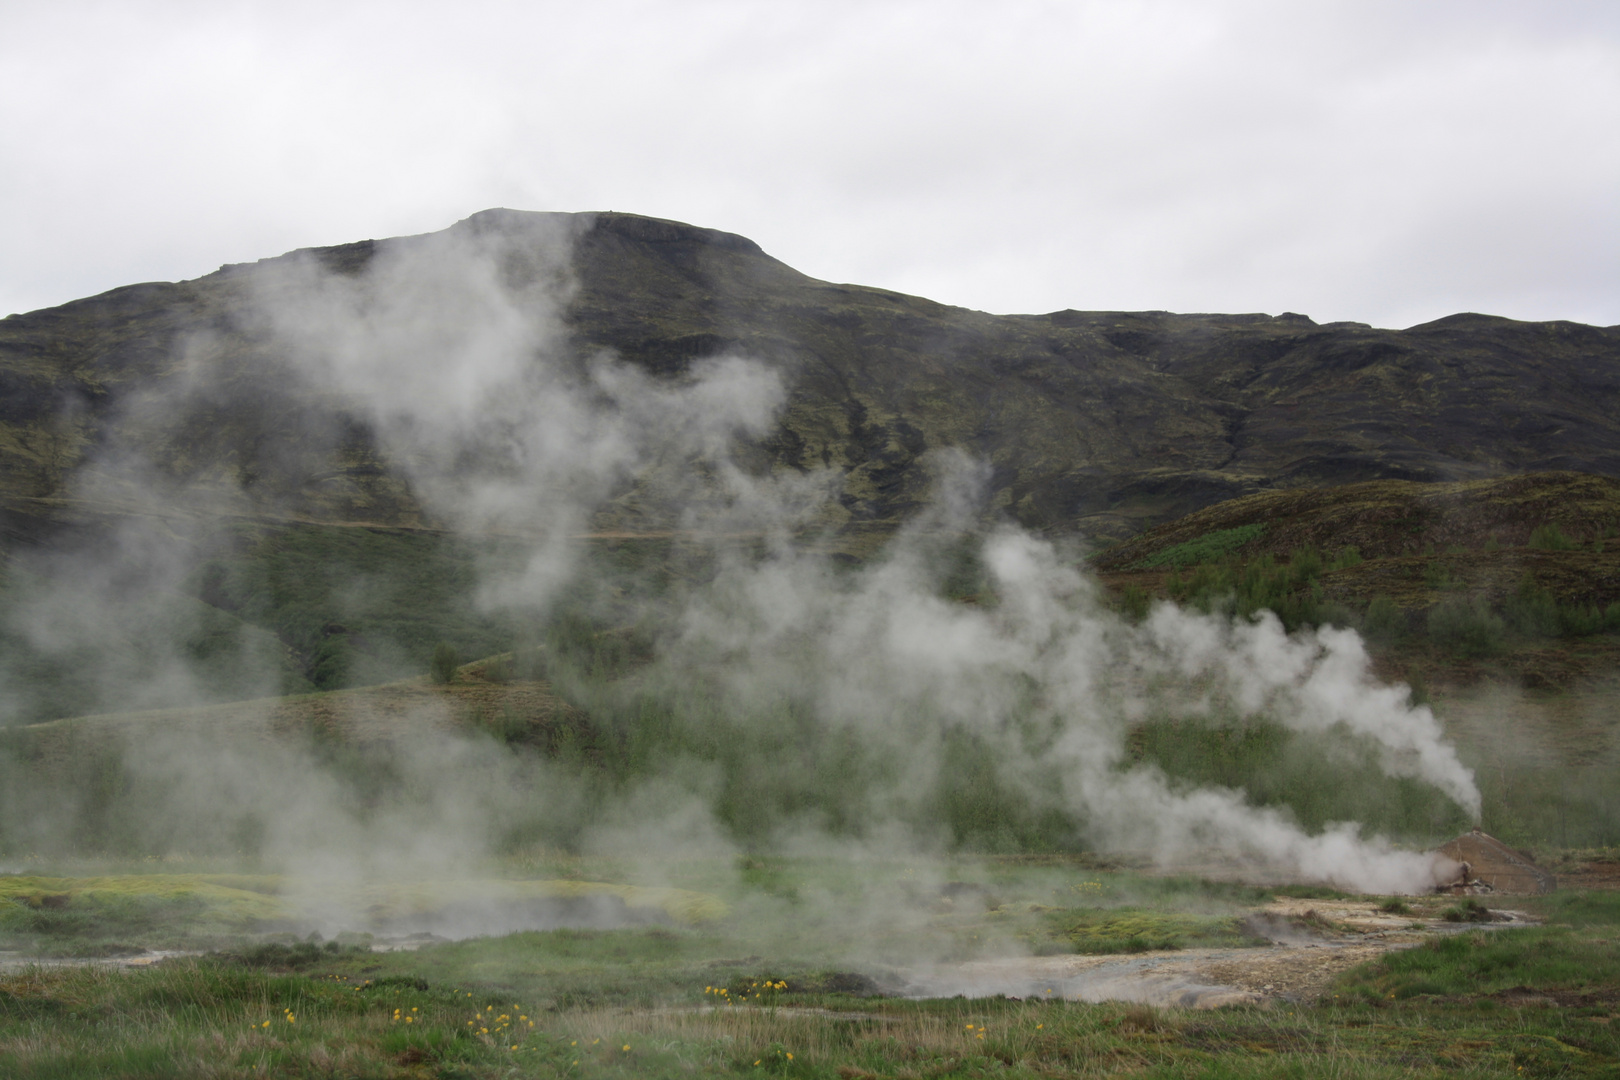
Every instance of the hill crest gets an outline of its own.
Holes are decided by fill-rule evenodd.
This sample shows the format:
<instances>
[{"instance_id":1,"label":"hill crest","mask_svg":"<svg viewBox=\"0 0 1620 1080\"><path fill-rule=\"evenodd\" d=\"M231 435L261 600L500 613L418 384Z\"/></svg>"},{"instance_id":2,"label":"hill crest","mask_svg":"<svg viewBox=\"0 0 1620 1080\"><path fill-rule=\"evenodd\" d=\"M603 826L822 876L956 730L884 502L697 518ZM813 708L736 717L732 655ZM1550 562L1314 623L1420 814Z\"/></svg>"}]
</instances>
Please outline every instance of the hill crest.
<instances>
[{"instance_id":1,"label":"hill crest","mask_svg":"<svg viewBox=\"0 0 1620 1080\"><path fill-rule=\"evenodd\" d=\"M842 494L816 524L857 555L928 501L931 452L955 447L990 464L988 508L1035 530L1118 540L1214 503L1263 491L1388 479L1449 483L1552 468L1620 477L1620 331L1561 322L1527 323L1463 313L1401 331L1283 316L1061 311L1039 315L990 315L870 287L827 283L801 275L739 235L625 213L547 214L497 209L474 214L450 229L499 237L517 254L536 244L567 242L572 283L561 347L579 358L608 350L659 378L679 378L702 358L737 352L773 365L791 389L775 430L740 449L746 468L787 473L829 470ZM396 464L385 458L356 405L276 384L276 356L241 318L242 288L287 255L178 283L147 283L0 321L0 511L13 538L42 535L63 520L69 484L109 444L140 454L158 477L233 513L316 521L362 520L399 527L432 524ZM133 401L173 393L186 369L179 356L201 334L213 353L187 362L213 365L217 392L156 429L133 422ZM655 477L636 477L598 510L593 529L640 533L669 526ZM344 274L362 274L376 250L420 237L350 243L292 253Z\"/></svg>"}]
</instances>

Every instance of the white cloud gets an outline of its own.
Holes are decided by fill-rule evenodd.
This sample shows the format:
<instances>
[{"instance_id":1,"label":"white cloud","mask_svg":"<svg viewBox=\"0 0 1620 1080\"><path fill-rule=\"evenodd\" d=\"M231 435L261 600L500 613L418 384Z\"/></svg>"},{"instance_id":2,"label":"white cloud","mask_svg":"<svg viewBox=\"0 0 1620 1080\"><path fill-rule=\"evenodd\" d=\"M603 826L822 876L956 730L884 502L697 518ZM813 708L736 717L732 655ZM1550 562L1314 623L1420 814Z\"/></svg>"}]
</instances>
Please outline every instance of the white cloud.
<instances>
[{"instance_id":1,"label":"white cloud","mask_svg":"<svg viewBox=\"0 0 1620 1080\"><path fill-rule=\"evenodd\" d=\"M10 5L0 66L0 312L56 303L135 280L182 278L300 246L438 229L485 206L641 212L744 233L802 271L997 311L1103 308L1298 311L1400 326L1465 308L1528 317L1620 323L1620 59L1620 21L1609 4L1345 3L753 3L192 4L148 2Z\"/></svg>"}]
</instances>

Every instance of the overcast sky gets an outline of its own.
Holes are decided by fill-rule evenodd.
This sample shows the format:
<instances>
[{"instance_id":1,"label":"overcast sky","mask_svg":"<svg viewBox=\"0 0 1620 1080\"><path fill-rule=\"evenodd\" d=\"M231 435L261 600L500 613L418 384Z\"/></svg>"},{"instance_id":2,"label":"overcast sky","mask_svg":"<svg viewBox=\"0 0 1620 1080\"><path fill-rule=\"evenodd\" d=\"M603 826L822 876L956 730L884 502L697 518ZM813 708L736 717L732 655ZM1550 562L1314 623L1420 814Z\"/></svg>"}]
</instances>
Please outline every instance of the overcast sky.
<instances>
[{"instance_id":1,"label":"overcast sky","mask_svg":"<svg viewBox=\"0 0 1620 1080\"><path fill-rule=\"evenodd\" d=\"M1065 308L1284 312L1402 327L1460 310L1620 324L1620 1L1268 2L1141 0L1090 3L719 0L715 2L193 3L0 0L0 314L46 306L136 281L182 279L298 247L436 230L485 207L638 212L742 233L800 271L1003 313Z\"/></svg>"}]
</instances>

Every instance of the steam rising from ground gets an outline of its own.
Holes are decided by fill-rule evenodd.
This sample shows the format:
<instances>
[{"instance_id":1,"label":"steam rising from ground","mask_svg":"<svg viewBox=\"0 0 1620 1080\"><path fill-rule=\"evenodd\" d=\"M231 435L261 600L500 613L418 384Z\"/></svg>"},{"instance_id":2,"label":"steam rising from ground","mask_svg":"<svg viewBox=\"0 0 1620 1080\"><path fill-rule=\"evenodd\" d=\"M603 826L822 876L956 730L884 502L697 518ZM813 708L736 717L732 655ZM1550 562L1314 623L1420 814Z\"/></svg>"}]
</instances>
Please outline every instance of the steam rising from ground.
<instances>
[{"instance_id":1,"label":"steam rising from ground","mask_svg":"<svg viewBox=\"0 0 1620 1080\"><path fill-rule=\"evenodd\" d=\"M577 538L600 508L656 468L668 511L717 561L713 578L681 596L660 640L659 669L707 686L735 717L773 717L773 703L787 702L887 765L859 792L866 848L928 848L941 838L908 826L939 773L948 736L966 735L990 759L999 781L1076 821L1080 839L1104 849L1147 851L1166 865L1226 861L1377 892L1421 891L1435 881L1431 857L1398 850L1347 822L1311 835L1283 811L1251 805L1241 790L1187 787L1127 753L1131 725L1154 717L1239 726L1258 716L1302 733L1337 732L1373 749L1387 774L1428 782L1477 818L1480 795L1427 707L1410 705L1406 688L1378 685L1357 635L1330 627L1289 636L1269 613L1251 623L1159 605L1139 624L1112 613L1071 552L983 515L984 466L957 453L937 455L937 499L869 564L851 572L824 556L805 527L834 478L751 474L732 459L733 442L767 433L789 390L785 371L746 356L715 356L675 379L657 379L609 354L578 356L566 337L572 235L552 220L484 215L444 233L384 244L363 274L335 274L312 258L277 261L258 277L256 325L279 341L307 386L357 403L430 512L459 531L520 533L533 541L521 571L487 575L480 594L485 605L543 619L583 567ZM267 847L303 870L382 872L347 861L352 851L389 852L414 863L479 853L491 842L482 823L513 813L513 800L578 814L580 791L566 771L540 762L520 764L424 735L400 767L409 784L362 814L309 763L214 757L184 747L147 748L149 771L169 772L205 806L262 804L282 782L291 812L268 826ZM583 843L622 850L728 846L711 810L713 774L701 760L671 760L655 778L594 809ZM943 567L965 541L972 544L995 602L965 605L942 594ZM810 813L776 833L780 844L824 845L823 823ZM758 535L757 546L729 542L739 531Z\"/></svg>"},{"instance_id":2,"label":"steam rising from ground","mask_svg":"<svg viewBox=\"0 0 1620 1080\"><path fill-rule=\"evenodd\" d=\"M737 357L716 357L700 364L680 383L661 382L608 354L569 358L560 316L572 291L569 264L578 219L482 216L453 230L385 245L359 277L332 274L307 257L276 267L259 288L259 307L267 329L281 340L309 383L356 401L369 413L392 460L401 463L425 505L455 527L469 532L520 531L536 540L527 570L517 578L489 583L490 603L544 611L554 592L566 583L578 548L571 539L589 527L591 512L638 471L664 460L703 460L727 468L726 450L735 436L764 434L784 396L777 373ZM696 484L668 493L691 497Z\"/></svg>"}]
</instances>

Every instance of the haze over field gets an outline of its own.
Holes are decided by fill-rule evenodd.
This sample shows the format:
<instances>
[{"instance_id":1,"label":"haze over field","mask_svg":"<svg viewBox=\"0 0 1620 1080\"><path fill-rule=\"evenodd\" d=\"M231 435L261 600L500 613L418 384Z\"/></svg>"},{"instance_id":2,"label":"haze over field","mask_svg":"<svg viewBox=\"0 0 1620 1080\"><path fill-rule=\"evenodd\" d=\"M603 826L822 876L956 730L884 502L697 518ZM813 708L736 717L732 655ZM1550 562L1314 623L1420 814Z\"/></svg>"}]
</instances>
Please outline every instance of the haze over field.
<instances>
[{"instance_id":1,"label":"haze over field","mask_svg":"<svg viewBox=\"0 0 1620 1080\"><path fill-rule=\"evenodd\" d=\"M1060 842L1150 853L1165 865L1227 860L1240 867L1381 892L1422 891L1444 867L1339 822L1313 834L1282 809L1252 806L1242 791L1178 782L1126 753L1131 725L1151 719L1238 728L1263 720L1320 741L1336 755L1430 787L1477 820L1481 796L1429 709L1373 679L1358 635L1328 626L1288 635L1273 615L1245 621L1160 604L1138 625L1111 610L1062 544L1035 536L986 508L989 467L960 450L932 453L932 497L860 568L832 559L820 521L842 485L838 469L768 470L732 457L734 444L769 432L792 390L794 366L728 350L696 361L675 377L656 377L605 350L581 356L566 346L576 244L593 222L565 216L486 214L439 233L380 245L359 265L334 270L331 254L303 253L243 273L235 321L259 348L251 377L341 403L339 423L366 427L431 519L467 536L517 536L521 557L484 565L473 591L482 610L536 628L568 604L604 622L642 627L655 653L638 680L645 702L697 700L745 751L673 752L606 796L591 796L565 767L431 734L405 737L392 788L358 801L296 747L249 752L198 728L133 742L130 768L156 801L147 839L200 814L210 820L185 830L203 844L245 844L295 868L469 866L518 817L547 837L652 852L751 845L933 851L946 844L934 802L959 795L961 755L976 759L980 785L1011 797L1026 820L1057 819ZM198 659L180 646L140 665L117 667L98 654L97 640L141 597L179 624L198 606L179 597L212 539L207 514L233 511L241 497L208 466L194 485L165 480L133 443L93 451L81 476L116 495L127 517L112 538L77 556L59 549L13 559L32 591L7 613L8 630L43 655L78 654L86 671L103 675L100 709L186 701ZM680 532L709 571L672 589L640 576L594 581L579 538L603 504L651 470L671 479L655 492L677 512ZM224 407L245 389L227 337L206 328L177 341L178 380L128 399L140 429L172 429L201 401ZM786 776L793 759L835 792L764 800L757 812L719 816L742 774ZM316 445L341 439L309 412L281 420ZM966 565L991 603L963 604L946 594ZM243 647L233 664L274 684L272 656ZM1013 825L987 823L979 842L1014 846ZM34 811L35 840L52 836L53 822Z\"/></svg>"},{"instance_id":2,"label":"haze over field","mask_svg":"<svg viewBox=\"0 0 1620 1080\"><path fill-rule=\"evenodd\" d=\"M1335 1076L1620 1075L1620 463L1620 7L1611 0L600 0L279 0L9 0L0 19L0 962L0 1076L89 1076Z\"/></svg>"},{"instance_id":3,"label":"haze over field","mask_svg":"<svg viewBox=\"0 0 1620 1080\"><path fill-rule=\"evenodd\" d=\"M1471 649L1471 632L1601 637L1615 599L1608 490L1570 478L1620 474L1616 389L1620 152L1602 133L1620 124L1620 25L1608 5L1215 3L757 4L202 5L18 5L0 50L0 116L14 137L0 184L0 310L41 307L0 324L0 524L9 546L0 699L13 726L93 712L204 706L420 675L436 642L556 663L533 727L582 733L631 763L604 788L588 769L423 734L366 794L287 744L264 754L134 736L128 775L158 806L142 844L229 788L242 812L198 836L340 861L353 849L479 852L529 839L576 846L670 821L674 845L1099 846L1386 888L1421 888L1429 867L1345 822L1365 809L1424 837L1480 818L1488 801L1417 689L1379 682L1356 624L1394 636L1432 623ZM1377 528L1387 565L1345 584L1357 553L1328 545L1160 582L1123 605L1080 568L1087 550L1244 495L1385 480L1465 482L1552 471L1502 525L1503 491L1476 492L1481 527L1438 554L1422 520ZM1327 770L1311 812L1232 773L1181 775L1167 763L1187 730L1220 746L1268 740L1278 768ZM1478 558L1467 599L1445 559L1543 534L1547 491L1583 490L1557 559ZM93 776L80 803L27 819L65 844L112 819L130 788ZM404 825L412 799L444 800L429 830ZM302 791L301 814L276 813L274 792ZM488 211L436 232L475 205L581 212ZM1146 573L1164 545L1112 571ZM318 821L354 827L323 848ZM267 251L348 242L252 264Z\"/></svg>"}]
</instances>

